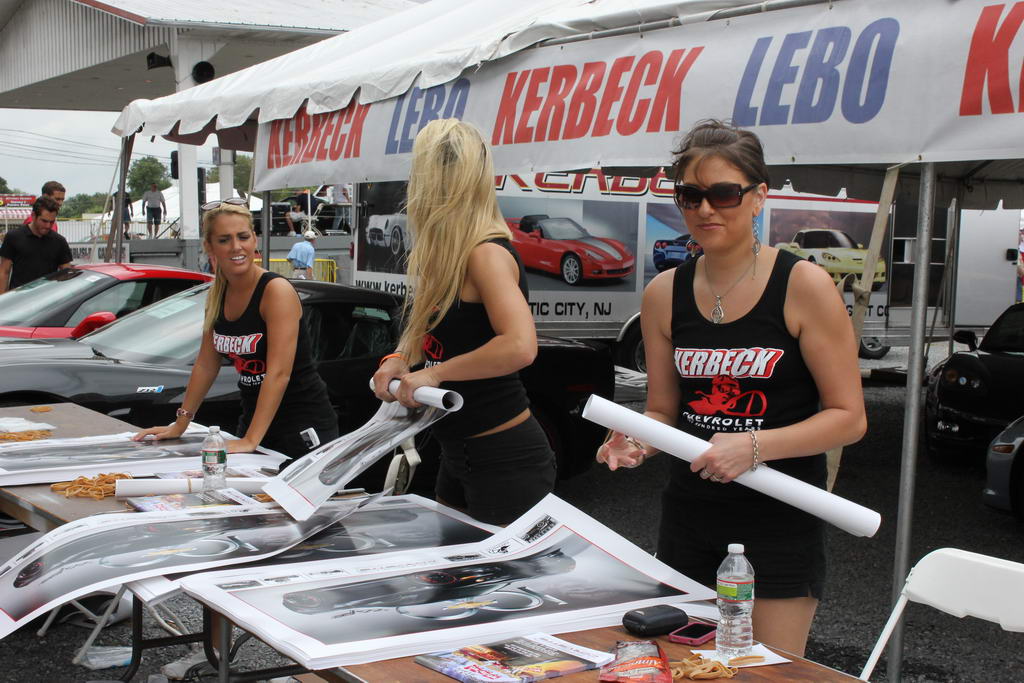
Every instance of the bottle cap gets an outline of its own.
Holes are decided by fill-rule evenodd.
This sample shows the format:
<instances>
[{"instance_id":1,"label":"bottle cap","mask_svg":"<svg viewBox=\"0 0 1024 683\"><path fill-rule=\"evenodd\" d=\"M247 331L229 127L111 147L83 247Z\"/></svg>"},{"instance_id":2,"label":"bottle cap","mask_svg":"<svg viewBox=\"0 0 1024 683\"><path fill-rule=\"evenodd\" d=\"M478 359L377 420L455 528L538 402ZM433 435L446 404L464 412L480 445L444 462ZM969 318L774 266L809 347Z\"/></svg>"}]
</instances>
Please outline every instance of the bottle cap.
<instances>
[{"instance_id":1,"label":"bottle cap","mask_svg":"<svg viewBox=\"0 0 1024 683\"><path fill-rule=\"evenodd\" d=\"M728 545L728 552L731 554L743 554L745 549L743 544L737 543L732 543Z\"/></svg>"},{"instance_id":2,"label":"bottle cap","mask_svg":"<svg viewBox=\"0 0 1024 683\"><path fill-rule=\"evenodd\" d=\"M210 426L209 429L209 433L214 434L219 433L220 429L219 426Z\"/></svg>"}]
</instances>

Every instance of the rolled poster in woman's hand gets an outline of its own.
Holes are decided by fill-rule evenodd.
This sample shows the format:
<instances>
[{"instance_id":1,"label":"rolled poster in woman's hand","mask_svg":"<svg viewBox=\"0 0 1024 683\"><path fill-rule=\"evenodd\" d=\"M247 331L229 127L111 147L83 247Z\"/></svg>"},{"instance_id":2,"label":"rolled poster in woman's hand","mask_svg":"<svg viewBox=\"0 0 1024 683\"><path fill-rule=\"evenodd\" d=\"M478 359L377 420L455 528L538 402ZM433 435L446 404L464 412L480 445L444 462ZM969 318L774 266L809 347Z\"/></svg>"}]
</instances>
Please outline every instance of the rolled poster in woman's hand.
<instances>
[{"instance_id":1,"label":"rolled poster in woman's hand","mask_svg":"<svg viewBox=\"0 0 1024 683\"><path fill-rule=\"evenodd\" d=\"M868 537L874 536L880 526L881 518L879 513L817 487L766 466L762 466L744 473L732 480L818 517L854 535ZM688 462L692 462L712 445L708 442L596 395L591 395L583 411L584 418L642 441Z\"/></svg>"}]
</instances>

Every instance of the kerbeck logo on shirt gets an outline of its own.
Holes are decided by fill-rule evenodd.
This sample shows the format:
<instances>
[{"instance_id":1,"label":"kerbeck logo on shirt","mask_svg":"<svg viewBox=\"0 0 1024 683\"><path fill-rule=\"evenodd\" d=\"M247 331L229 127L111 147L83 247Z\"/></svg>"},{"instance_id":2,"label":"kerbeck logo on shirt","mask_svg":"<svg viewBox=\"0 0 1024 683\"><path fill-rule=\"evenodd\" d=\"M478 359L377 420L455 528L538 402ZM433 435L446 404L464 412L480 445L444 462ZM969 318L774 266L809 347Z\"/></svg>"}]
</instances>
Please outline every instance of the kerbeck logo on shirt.
<instances>
[{"instance_id":1,"label":"kerbeck logo on shirt","mask_svg":"<svg viewBox=\"0 0 1024 683\"><path fill-rule=\"evenodd\" d=\"M221 335L214 332L213 341L216 351L222 354L231 354L250 355L255 353L258 342L263 338L263 333L257 333L248 335L238 336Z\"/></svg>"},{"instance_id":2,"label":"kerbeck logo on shirt","mask_svg":"<svg viewBox=\"0 0 1024 683\"><path fill-rule=\"evenodd\" d=\"M736 378L748 377L762 379L771 378L776 365L783 357L784 351L780 349L759 347L724 349L689 349L676 347L674 354L675 365L681 377L694 378L712 378L721 375L726 375Z\"/></svg>"}]
</instances>

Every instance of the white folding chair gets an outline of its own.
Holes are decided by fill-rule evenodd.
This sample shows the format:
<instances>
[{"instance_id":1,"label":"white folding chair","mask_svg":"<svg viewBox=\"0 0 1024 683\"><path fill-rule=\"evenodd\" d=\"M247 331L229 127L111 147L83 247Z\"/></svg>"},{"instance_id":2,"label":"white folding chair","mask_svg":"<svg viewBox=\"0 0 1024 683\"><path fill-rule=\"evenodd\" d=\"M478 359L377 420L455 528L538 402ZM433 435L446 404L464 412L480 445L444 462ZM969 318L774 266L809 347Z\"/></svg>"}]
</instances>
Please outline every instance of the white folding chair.
<instances>
[{"instance_id":1,"label":"white folding chair","mask_svg":"<svg viewBox=\"0 0 1024 683\"><path fill-rule=\"evenodd\" d=\"M968 615L998 623L1007 631L1024 632L1024 564L953 548L941 548L930 553L917 562L909 574L899 598L859 678L867 682L909 600L924 604L960 618Z\"/></svg>"}]
</instances>

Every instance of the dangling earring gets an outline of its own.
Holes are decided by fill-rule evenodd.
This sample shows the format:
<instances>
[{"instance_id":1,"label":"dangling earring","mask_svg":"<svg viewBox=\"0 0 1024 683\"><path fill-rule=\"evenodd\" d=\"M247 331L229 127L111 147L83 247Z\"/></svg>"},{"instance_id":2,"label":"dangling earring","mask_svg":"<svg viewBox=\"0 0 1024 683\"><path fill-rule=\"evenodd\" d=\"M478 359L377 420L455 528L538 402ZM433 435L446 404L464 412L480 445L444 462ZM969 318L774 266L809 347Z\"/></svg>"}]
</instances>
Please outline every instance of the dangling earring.
<instances>
[{"instance_id":1,"label":"dangling earring","mask_svg":"<svg viewBox=\"0 0 1024 683\"><path fill-rule=\"evenodd\" d=\"M758 258L761 248L761 242L758 236L756 226L753 229L753 237L752 252L754 257L754 261L752 275L752 279L756 279L756 269Z\"/></svg>"}]
</instances>

